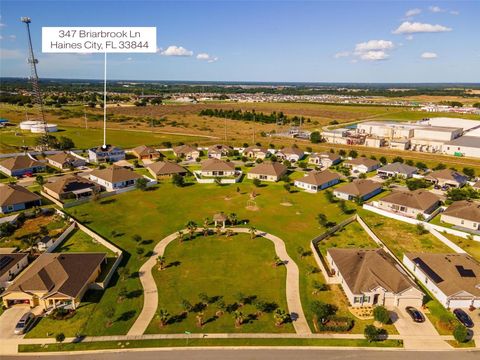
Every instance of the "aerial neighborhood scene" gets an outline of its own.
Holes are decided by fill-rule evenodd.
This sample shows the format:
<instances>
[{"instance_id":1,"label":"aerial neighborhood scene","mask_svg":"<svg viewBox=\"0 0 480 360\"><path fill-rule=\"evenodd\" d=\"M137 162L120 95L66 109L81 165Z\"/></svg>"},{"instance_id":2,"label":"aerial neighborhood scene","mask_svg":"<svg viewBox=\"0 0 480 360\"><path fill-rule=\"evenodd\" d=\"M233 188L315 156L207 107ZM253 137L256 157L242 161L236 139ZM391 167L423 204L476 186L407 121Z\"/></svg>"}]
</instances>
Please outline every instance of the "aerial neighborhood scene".
<instances>
[{"instance_id":1,"label":"aerial neighborhood scene","mask_svg":"<svg viewBox=\"0 0 480 360\"><path fill-rule=\"evenodd\" d=\"M0 357L4 360L48 356L76 359L318 359L358 358L377 359L474 359L480 355L480 65L480 3L472 1L404 2L370 1L101 1L4 1L0 5Z\"/></svg>"}]
</instances>

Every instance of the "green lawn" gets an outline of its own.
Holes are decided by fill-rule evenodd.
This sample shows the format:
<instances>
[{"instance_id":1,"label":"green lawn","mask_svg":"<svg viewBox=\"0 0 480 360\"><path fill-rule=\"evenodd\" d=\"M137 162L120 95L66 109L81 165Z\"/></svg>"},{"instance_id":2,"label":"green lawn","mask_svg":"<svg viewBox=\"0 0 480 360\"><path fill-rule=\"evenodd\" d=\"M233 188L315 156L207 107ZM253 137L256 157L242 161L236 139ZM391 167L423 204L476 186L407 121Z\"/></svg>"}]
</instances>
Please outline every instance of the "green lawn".
<instances>
[{"instance_id":1,"label":"green lawn","mask_svg":"<svg viewBox=\"0 0 480 360\"><path fill-rule=\"evenodd\" d=\"M479 261L480 261L480 242L463 238L453 235L452 235L445 232L441 234L443 235L453 242Z\"/></svg>"},{"instance_id":2,"label":"green lawn","mask_svg":"<svg viewBox=\"0 0 480 360\"><path fill-rule=\"evenodd\" d=\"M446 252L452 252L452 250L431 234L429 232L419 235L416 227L417 226L382 216L372 212L360 209L359 214L372 230L401 261L405 252L433 252L437 253Z\"/></svg>"},{"instance_id":3,"label":"green lawn","mask_svg":"<svg viewBox=\"0 0 480 360\"><path fill-rule=\"evenodd\" d=\"M165 253L168 268L161 270L155 267L153 273L159 289L159 308L168 310L171 316L171 323L160 328L158 319L154 319L147 330L148 333L181 333L187 330L194 332L294 332L292 324L287 324L279 327L275 326L272 312L256 315L257 310L253 304L246 304L238 308L246 318L245 324L236 329L233 313L238 304L235 294L241 293L249 297L276 304L280 309L287 310L285 287L286 269L282 266L273 266L275 254L274 246L271 241L261 237L252 240L248 234L238 234L231 237L213 235L209 236L198 235L195 239L182 242L176 241L168 246ZM196 312L190 312L183 320L184 310L181 303L184 298L193 305L202 303L197 294L206 293L210 298L221 297L227 306L232 306L230 310L219 314L216 304L210 304L203 310L205 326L199 327L196 322Z\"/></svg>"},{"instance_id":4,"label":"green lawn","mask_svg":"<svg viewBox=\"0 0 480 360\"><path fill-rule=\"evenodd\" d=\"M109 256L114 255L112 251L106 247L96 241L88 235L79 229L75 229L56 249L55 252L106 252Z\"/></svg>"},{"instance_id":5,"label":"green lawn","mask_svg":"<svg viewBox=\"0 0 480 360\"><path fill-rule=\"evenodd\" d=\"M153 145L158 145L165 141L169 141L173 143L184 142L196 142L205 139L198 136L176 135L166 134L144 131L109 129L107 133L108 142L112 144L126 148L132 148L140 144ZM70 138L74 141L76 148L85 149L100 145L103 140L103 129L88 129L77 127L60 126L58 132L53 135L59 137L64 136ZM25 131L18 130L17 128L7 128L1 130L0 152L12 152L17 147L23 145L23 141L27 146L33 146L38 135Z\"/></svg>"},{"instance_id":6,"label":"green lawn","mask_svg":"<svg viewBox=\"0 0 480 360\"><path fill-rule=\"evenodd\" d=\"M196 347L235 346L327 346L350 347L403 347L402 341L398 340L389 340L374 342L369 342L364 339L263 339L259 338L255 339L210 339L179 339L159 340L155 339L151 340L133 340L126 342L111 341L99 342L71 343L59 343L44 345L19 345L19 352L79 351L109 349L147 348L168 347Z\"/></svg>"},{"instance_id":7,"label":"green lawn","mask_svg":"<svg viewBox=\"0 0 480 360\"><path fill-rule=\"evenodd\" d=\"M319 242L317 246L323 256L326 256L326 253L329 248L377 248L378 246L363 229L358 222L354 221L333 234L327 238Z\"/></svg>"}]
</instances>

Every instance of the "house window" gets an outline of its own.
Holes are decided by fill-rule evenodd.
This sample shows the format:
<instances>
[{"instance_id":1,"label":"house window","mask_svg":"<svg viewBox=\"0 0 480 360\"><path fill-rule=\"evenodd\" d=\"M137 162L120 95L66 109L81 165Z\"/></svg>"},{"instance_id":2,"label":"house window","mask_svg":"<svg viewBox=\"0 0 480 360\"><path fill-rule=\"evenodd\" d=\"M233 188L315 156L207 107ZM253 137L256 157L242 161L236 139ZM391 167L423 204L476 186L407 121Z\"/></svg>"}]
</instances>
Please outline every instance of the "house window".
<instances>
[{"instance_id":1,"label":"house window","mask_svg":"<svg viewBox=\"0 0 480 360\"><path fill-rule=\"evenodd\" d=\"M354 302L354 304L361 303L362 303L362 297L360 296L355 296L353 300Z\"/></svg>"},{"instance_id":2,"label":"house window","mask_svg":"<svg viewBox=\"0 0 480 360\"><path fill-rule=\"evenodd\" d=\"M363 302L368 302L366 303L370 302L370 296L363 296Z\"/></svg>"},{"instance_id":3,"label":"house window","mask_svg":"<svg viewBox=\"0 0 480 360\"><path fill-rule=\"evenodd\" d=\"M12 205L8 205L7 207L7 211L13 211L14 210L14 206Z\"/></svg>"}]
</instances>

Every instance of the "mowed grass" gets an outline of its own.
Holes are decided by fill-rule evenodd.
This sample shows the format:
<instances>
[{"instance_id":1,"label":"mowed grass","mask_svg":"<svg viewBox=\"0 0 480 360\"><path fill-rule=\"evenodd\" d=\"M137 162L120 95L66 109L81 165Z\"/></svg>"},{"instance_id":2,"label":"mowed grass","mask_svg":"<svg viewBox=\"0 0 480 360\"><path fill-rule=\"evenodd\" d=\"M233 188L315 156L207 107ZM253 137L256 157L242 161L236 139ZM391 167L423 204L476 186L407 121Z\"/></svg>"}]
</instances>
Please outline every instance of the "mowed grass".
<instances>
[{"instance_id":1,"label":"mowed grass","mask_svg":"<svg viewBox=\"0 0 480 360\"><path fill-rule=\"evenodd\" d=\"M154 318L146 332L151 333L181 333L187 330L191 332L223 332L227 333L246 332L294 332L292 324L288 323L281 326L275 326L273 313L257 314L257 310L253 304L239 305L236 294L240 293L248 297L253 301L258 300L276 304L282 310L288 310L285 291L286 267L274 265L275 250L272 242L262 237L251 239L249 234L240 234L230 237L214 235L204 236L199 234L195 239L182 242L175 241L166 248L165 254L167 266L163 271L156 266L153 271L159 291L159 308L168 310L171 316L167 326L159 326L158 318ZM205 309L185 314L181 302L186 299L193 305L201 305L199 293L205 293L211 298L221 299L230 309L221 313L215 303L208 304ZM235 326L234 310L236 307L245 316L245 323L239 327ZM204 325L200 327L195 316L202 311Z\"/></svg>"},{"instance_id":2,"label":"mowed grass","mask_svg":"<svg viewBox=\"0 0 480 360\"><path fill-rule=\"evenodd\" d=\"M395 255L398 259L402 260L405 252L431 252L435 253L452 252L452 250L431 234L427 232L423 234L418 234L416 226L376 214L362 209L359 213L364 221L368 224L371 229L386 245Z\"/></svg>"},{"instance_id":3,"label":"mowed grass","mask_svg":"<svg viewBox=\"0 0 480 360\"><path fill-rule=\"evenodd\" d=\"M469 254L473 257L478 261L480 261L480 242L473 240L471 240L453 235L452 235L445 232L442 234Z\"/></svg>"},{"instance_id":4,"label":"mowed grass","mask_svg":"<svg viewBox=\"0 0 480 360\"><path fill-rule=\"evenodd\" d=\"M88 235L79 229L75 229L55 250L55 252L100 252L107 253L108 256L114 256L113 252L109 249L96 241Z\"/></svg>"}]
</instances>

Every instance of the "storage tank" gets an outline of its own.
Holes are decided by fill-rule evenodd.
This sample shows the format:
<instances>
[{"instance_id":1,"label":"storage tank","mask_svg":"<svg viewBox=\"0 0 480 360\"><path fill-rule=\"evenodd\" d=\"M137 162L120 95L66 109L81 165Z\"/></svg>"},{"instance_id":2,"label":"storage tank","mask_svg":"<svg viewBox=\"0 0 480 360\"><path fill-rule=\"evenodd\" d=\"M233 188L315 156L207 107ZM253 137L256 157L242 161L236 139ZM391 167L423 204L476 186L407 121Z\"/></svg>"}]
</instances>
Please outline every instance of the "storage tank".
<instances>
[{"instance_id":1,"label":"storage tank","mask_svg":"<svg viewBox=\"0 0 480 360\"><path fill-rule=\"evenodd\" d=\"M42 122L40 121L31 120L27 120L20 123L19 126L21 130L31 130L32 126L34 126L42 124Z\"/></svg>"},{"instance_id":2,"label":"storage tank","mask_svg":"<svg viewBox=\"0 0 480 360\"><path fill-rule=\"evenodd\" d=\"M44 133L45 131L45 125L41 123L40 124L32 125L30 129L32 133ZM46 128L47 133L53 132L57 132L58 131L57 124L48 124L47 123Z\"/></svg>"}]
</instances>

